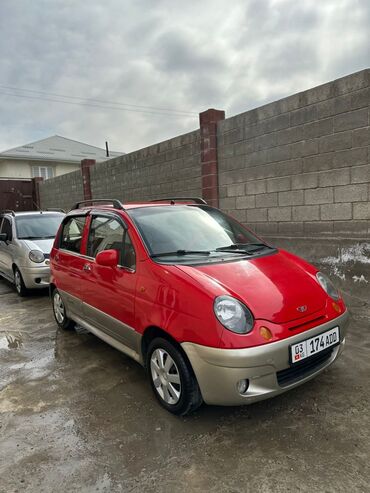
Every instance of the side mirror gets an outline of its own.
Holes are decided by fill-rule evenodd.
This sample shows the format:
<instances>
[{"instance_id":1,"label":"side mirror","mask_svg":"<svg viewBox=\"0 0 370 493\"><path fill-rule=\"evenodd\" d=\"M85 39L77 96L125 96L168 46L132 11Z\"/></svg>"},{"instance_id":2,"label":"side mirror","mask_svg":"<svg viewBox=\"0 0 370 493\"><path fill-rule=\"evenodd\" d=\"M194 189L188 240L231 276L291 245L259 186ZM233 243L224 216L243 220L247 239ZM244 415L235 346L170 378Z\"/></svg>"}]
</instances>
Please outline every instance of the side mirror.
<instances>
[{"instance_id":1,"label":"side mirror","mask_svg":"<svg viewBox=\"0 0 370 493\"><path fill-rule=\"evenodd\" d=\"M106 250L102 251L97 255L95 260L98 265L110 267L116 267L118 264L119 258L118 251L113 249L109 249L111 250Z\"/></svg>"},{"instance_id":2,"label":"side mirror","mask_svg":"<svg viewBox=\"0 0 370 493\"><path fill-rule=\"evenodd\" d=\"M7 233L0 233L0 241L5 242L7 242L8 236L7 238Z\"/></svg>"}]
</instances>

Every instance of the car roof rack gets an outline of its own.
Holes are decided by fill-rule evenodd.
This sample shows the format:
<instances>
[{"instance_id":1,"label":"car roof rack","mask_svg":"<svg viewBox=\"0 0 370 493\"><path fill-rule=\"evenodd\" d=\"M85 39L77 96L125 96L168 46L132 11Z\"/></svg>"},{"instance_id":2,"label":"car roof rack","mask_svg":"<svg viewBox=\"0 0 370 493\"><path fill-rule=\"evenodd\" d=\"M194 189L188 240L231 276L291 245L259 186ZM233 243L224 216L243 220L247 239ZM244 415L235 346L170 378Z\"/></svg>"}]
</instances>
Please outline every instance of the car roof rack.
<instances>
[{"instance_id":1,"label":"car roof rack","mask_svg":"<svg viewBox=\"0 0 370 493\"><path fill-rule=\"evenodd\" d=\"M164 198L156 199L149 201L152 202L159 202L170 201L171 204L174 204L179 201L191 201L197 204L207 205L207 203L204 199L197 197L166 197Z\"/></svg>"},{"instance_id":2,"label":"car roof rack","mask_svg":"<svg viewBox=\"0 0 370 493\"><path fill-rule=\"evenodd\" d=\"M47 208L44 210L52 212L59 212L66 213L66 211L64 209L60 208Z\"/></svg>"},{"instance_id":3,"label":"car roof rack","mask_svg":"<svg viewBox=\"0 0 370 493\"><path fill-rule=\"evenodd\" d=\"M10 215L15 216L15 212L13 210L9 209L3 209L5 210L1 210L0 213L1 214L12 214Z\"/></svg>"},{"instance_id":4,"label":"car roof rack","mask_svg":"<svg viewBox=\"0 0 370 493\"><path fill-rule=\"evenodd\" d=\"M88 199L90 200L85 200L75 203L71 209L71 210L78 209L79 209L81 205L94 205L94 203L103 203L112 204L113 208L124 210L124 208L122 204L119 200L115 199Z\"/></svg>"}]
</instances>

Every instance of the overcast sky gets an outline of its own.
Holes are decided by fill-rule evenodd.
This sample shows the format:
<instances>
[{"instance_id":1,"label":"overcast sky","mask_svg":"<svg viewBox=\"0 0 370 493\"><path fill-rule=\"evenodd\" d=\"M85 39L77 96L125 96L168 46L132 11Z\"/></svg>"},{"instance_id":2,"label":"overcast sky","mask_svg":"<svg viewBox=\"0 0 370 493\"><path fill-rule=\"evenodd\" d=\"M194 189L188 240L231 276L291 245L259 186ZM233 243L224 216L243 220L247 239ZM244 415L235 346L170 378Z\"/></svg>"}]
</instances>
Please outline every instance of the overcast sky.
<instances>
[{"instance_id":1,"label":"overcast sky","mask_svg":"<svg viewBox=\"0 0 370 493\"><path fill-rule=\"evenodd\" d=\"M370 1L366 0L190 0L183 1L166 0L0 0L0 151L56 134L102 147L107 139L112 150L128 152L194 129L198 127L198 113L210 107L224 109L229 116L370 66ZM169 116L155 113L159 109L185 112ZM84 99L68 99L72 104L61 104L50 99L68 101L54 94ZM113 103L128 103L133 111L128 111ZM86 98L110 103L88 102ZM79 103L94 105L82 107Z\"/></svg>"}]
</instances>

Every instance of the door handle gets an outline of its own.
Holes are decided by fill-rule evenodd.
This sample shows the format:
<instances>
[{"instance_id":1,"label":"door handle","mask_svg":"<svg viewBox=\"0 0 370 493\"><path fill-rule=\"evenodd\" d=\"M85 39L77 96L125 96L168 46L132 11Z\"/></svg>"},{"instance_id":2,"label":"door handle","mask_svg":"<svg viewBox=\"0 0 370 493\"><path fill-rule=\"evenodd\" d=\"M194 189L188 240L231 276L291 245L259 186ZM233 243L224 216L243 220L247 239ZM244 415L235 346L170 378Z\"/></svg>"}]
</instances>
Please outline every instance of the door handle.
<instances>
[{"instance_id":1,"label":"door handle","mask_svg":"<svg viewBox=\"0 0 370 493\"><path fill-rule=\"evenodd\" d=\"M59 254L56 254L54 258L56 262L57 261L58 263L59 259Z\"/></svg>"},{"instance_id":2,"label":"door handle","mask_svg":"<svg viewBox=\"0 0 370 493\"><path fill-rule=\"evenodd\" d=\"M86 264L83 266L83 270L87 272L90 272L91 270L91 266L90 264Z\"/></svg>"}]
</instances>

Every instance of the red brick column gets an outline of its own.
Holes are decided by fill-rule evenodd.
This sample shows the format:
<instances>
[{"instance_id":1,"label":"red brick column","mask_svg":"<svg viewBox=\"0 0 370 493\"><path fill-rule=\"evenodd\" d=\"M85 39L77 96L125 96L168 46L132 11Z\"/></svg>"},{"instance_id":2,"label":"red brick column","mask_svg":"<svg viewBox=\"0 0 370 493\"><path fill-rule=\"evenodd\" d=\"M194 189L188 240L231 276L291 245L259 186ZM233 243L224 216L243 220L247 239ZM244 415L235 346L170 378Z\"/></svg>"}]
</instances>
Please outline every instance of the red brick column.
<instances>
[{"instance_id":1,"label":"red brick column","mask_svg":"<svg viewBox=\"0 0 370 493\"><path fill-rule=\"evenodd\" d=\"M40 195L39 184L43 182L43 178L41 177L36 177L32 178L32 196L33 208L37 209L41 209L41 204Z\"/></svg>"},{"instance_id":2,"label":"red brick column","mask_svg":"<svg viewBox=\"0 0 370 493\"><path fill-rule=\"evenodd\" d=\"M225 112L220 110L213 109L209 109L199 114L201 143L201 163L202 185L202 195L209 205L216 207L218 207L218 167L217 144L217 122L225 119Z\"/></svg>"},{"instance_id":3,"label":"red brick column","mask_svg":"<svg viewBox=\"0 0 370 493\"><path fill-rule=\"evenodd\" d=\"M83 186L84 200L88 200L92 199L92 195L90 177L90 167L95 165L96 161L92 159L85 159L81 160L81 166L82 178Z\"/></svg>"}]
</instances>

